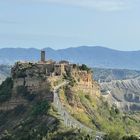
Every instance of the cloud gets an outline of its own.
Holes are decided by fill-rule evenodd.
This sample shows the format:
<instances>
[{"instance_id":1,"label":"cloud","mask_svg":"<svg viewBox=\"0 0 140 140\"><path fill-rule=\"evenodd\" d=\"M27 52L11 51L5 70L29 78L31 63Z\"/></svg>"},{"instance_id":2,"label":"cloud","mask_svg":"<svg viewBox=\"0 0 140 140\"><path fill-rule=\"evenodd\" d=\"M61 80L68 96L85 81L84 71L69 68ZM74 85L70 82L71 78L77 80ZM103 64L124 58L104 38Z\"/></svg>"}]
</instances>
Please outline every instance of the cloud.
<instances>
[{"instance_id":1,"label":"cloud","mask_svg":"<svg viewBox=\"0 0 140 140\"><path fill-rule=\"evenodd\" d=\"M11 2L15 1L17 3L22 3L20 2L25 3L32 4L39 3L46 4L50 3L55 4L68 5L72 6L88 8L100 11L117 11L129 9L133 8L138 5L140 4L140 1L138 0L16 0L10 1L12 0L7 0L7 1ZM1 0L1 1L5 1L6 0Z\"/></svg>"},{"instance_id":2,"label":"cloud","mask_svg":"<svg viewBox=\"0 0 140 140\"><path fill-rule=\"evenodd\" d=\"M128 8L132 6L132 5L135 0L133 0L133 2L130 0L41 0L45 2L46 1L50 3L62 4L69 5L78 6L82 7L91 8L96 10L105 11L114 11L123 10Z\"/></svg>"}]
</instances>

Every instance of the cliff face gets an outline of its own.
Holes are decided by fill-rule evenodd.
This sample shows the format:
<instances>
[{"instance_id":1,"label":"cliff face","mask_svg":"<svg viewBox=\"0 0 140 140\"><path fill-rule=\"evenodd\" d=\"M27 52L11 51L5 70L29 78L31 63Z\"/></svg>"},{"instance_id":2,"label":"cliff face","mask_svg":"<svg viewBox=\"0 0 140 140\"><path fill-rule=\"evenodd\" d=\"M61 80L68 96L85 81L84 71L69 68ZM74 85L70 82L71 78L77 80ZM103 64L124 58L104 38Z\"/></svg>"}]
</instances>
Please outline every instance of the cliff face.
<instances>
[{"instance_id":1,"label":"cliff face","mask_svg":"<svg viewBox=\"0 0 140 140\"><path fill-rule=\"evenodd\" d=\"M107 82L101 83L101 87L104 97L110 101L110 102L114 103L121 109L127 111L139 111L140 109L140 77L136 77L138 78L123 80L114 80L110 82Z\"/></svg>"},{"instance_id":2,"label":"cliff face","mask_svg":"<svg viewBox=\"0 0 140 140\"><path fill-rule=\"evenodd\" d=\"M86 83L82 85L83 81L78 83L76 82L73 86L69 85L65 87L60 89L59 92L60 100L63 106L71 116L89 128L96 131L101 131L108 132L113 130L114 132L119 131L123 136L126 132L131 134L132 133L137 133L140 129L134 121L133 117L130 116L132 115L126 115L119 111L115 105L113 105L115 101L115 103L121 106L118 102L119 102L119 98L118 100L117 97L113 97L109 91L108 94L104 95L104 97L106 96L106 103L100 94L99 85L94 81L92 81L92 89L90 88L85 88ZM133 123L133 128L130 124L131 124L130 121L134 122Z\"/></svg>"},{"instance_id":3,"label":"cliff face","mask_svg":"<svg viewBox=\"0 0 140 140\"><path fill-rule=\"evenodd\" d=\"M69 64L69 62L65 61L61 61L57 63L53 61L47 61L43 62L39 62L35 63L27 62L17 62L12 69L11 72L13 84L12 92L11 97L7 102L1 103L0 108L0 110L9 110L14 108L19 105L30 103L24 100L27 98L30 100L36 96L42 96L52 103L53 99L53 95L51 91L56 86L60 83L66 80L70 81L70 84L74 84L74 90L80 90L88 94L98 94L100 97L99 88L97 84L92 78L92 73L90 69L85 65L79 66L75 64ZM19 98L20 102L18 100Z\"/></svg>"},{"instance_id":4,"label":"cliff face","mask_svg":"<svg viewBox=\"0 0 140 140\"><path fill-rule=\"evenodd\" d=\"M72 71L72 76L73 76L76 82L75 87L74 85L74 90L76 91L80 91L80 90L84 92L85 93L97 96L100 96L100 89L99 84L95 81L93 79L93 73L90 71L76 71L74 74Z\"/></svg>"},{"instance_id":5,"label":"cliff face","mask_svg":"<svg viewBox=\"0 0 140 140\"><path fill-rule=\"evenodd\" d=\"M10 89L10 93L7 100L0 104L0 138L4 136L8 136L10 140L17 139L15 140L28 139L34 140L41 139L39 140L46 139L63 140L65 136L70 140L71 139L77 137L77 139L83 139L84 134L80 134L82 138L78 136L80 131L76 131L73 137L73 129L68 126L73 126L74 122L80 128L85 127L88 131L92 130L94 132L98 131L107 133L113 130L114 132L119 131L123 136L127 131L127 133L138 134L140 130L136 120L132 117L128 115L123 114L114 106L109 106L107 102L105 102L100 94L100 88L97 82L92 79L93 76L91 70L83 65L84 66L71 65L67 64L62 66L57 64L55 69L49 74L46 68L46 63L36 65L24 67L20 67L13 72L11 81L13 82ZM9 88L9 84L4 84L0 89L5 90L5 85ZM69 83L60 87L61 88L55 88L63 83ZM110 95L119 102L118 98L114 96ZM129 84L124 88L128 88L130 86ZM54 97L60 98L56 101ZM37 67L41 65L42 69ZM132 128L131 123L134 123ZM117 86L121 88L121 85ZM0 92L0 97L2 95ZM33 74L30 72L33 71Z\"/></svg>"},{"instance_id":6,"label":"cliff face","mask_svg":"<svg viewBox=\"0 0 140 140\"><path fill-rule=\"evenodd\" d=\"M52 71L47 68L48 65L43 63L34 64L30 63L18 63L13 67L12 72L11 85L10 93L7 100L0 102L0 113L1 114L7 113L6 119L4 123L0 121L0 138L6 135L11 135L8 137L14 136L15 138L19 137L23 137L24 129L28 129L30 137L25 134L26 138L36 136L36 132L39 134L43 132L40 137L43 138L43 135L47 140L47 136L44 136L50 131L52 133L56 131L61 130L60 125L61 127L64 125L58 123L69 124L65 122L61 122L60 118L63 114L57 115L60 113L64 113L67 117L67 121L71 118L71 123L73 122L74 125L75 121L80 128L84 127L88 130L92 130L90 128L83 124L79 122L78 118L71 116L70 112L72 107L77 108L78 114L80 110L84 113L86 112L86 106L83 106L81 102L82 97L87 96L89 101L91 96L91 98L96 99L96 94L100 95L99 94L99 87L97 83L92 79L92 72L84 66L85 67L81 67L74 65L65 65L61 64L59 66L57 63L57 68L53 67ZM63 88L67 93L67 98L72 106L69 106L69 110L64 110L66 111L61 112L55 108L56 103L54 99L54 88L61 84L64 81L69 83L69 85ZM62 128L62 131L65 133L68 128ZM8 123L11 115L13 117L9 124ZM48 108L51 109L52 113L48 113ZM62 100L61 108L63 107L64 103ZM19 114L14 119L15 113ZM3 85L0 89L6 89ZM85 115L86 119L89 117ZM63 71L61 67L63 65ZM17 135L21 133L21 136ZM7 129L6 134L4 133ZM56 139L60 137L57 136ZM0 114L0 117L3 119ZM72 100L69 99L72 98ZM57 96L59 99L58 95ZM14 131L13 129L14 126Z\"/></svg>"}]
</instances>

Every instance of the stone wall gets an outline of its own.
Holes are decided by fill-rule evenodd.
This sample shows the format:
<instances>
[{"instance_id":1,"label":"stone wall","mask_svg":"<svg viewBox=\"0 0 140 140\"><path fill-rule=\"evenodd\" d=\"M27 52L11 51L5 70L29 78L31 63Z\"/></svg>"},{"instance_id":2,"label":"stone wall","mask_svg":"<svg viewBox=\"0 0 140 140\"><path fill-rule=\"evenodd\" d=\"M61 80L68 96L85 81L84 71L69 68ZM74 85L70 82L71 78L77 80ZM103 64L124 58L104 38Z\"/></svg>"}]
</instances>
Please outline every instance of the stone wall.
<instances>
[{"instance_id":1,"label":"stone wall","mask_svg":"<svg viewBox=\"0 0 140 140\"><path fill-rule=\"evenodd\" d=\"M12 69L12 74L14 82L14 88L16 92L16 87L20 86L24 86L28 88L28 90L32 93L35 91L43 90L49 88L46 86L50 85L53 88L56 84L59 81L63 79L63 74L64 74L69 77L70 77L70 74L73 77L77 84L77 88L80 90L81 88L83 91L84 92L94 94L100 94L95 91L98 91L97 86L98 88L98 85L94 83L92 73L91 71L82 70L81 71L79 66L75 64L70 64L66 61L62 61L58 63L57 63L53 61L47 61L43 62L33 63L28 62L24 63L19 62L15 64L15 65Z\"/></svg>"}]
</instances>

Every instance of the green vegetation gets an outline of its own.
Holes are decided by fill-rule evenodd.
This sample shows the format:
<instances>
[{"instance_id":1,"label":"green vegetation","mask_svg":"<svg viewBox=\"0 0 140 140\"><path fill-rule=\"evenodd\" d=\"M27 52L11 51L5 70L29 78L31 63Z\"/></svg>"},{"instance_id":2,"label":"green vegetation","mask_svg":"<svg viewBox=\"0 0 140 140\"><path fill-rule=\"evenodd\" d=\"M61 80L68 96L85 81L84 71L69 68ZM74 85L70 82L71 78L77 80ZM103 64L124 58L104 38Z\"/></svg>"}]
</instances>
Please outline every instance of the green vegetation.
<instances>
[{"instance_id":1,"label":"green vegetation","mask_svg":"<svg viewBox=\"0 0 140 140\"><path fill-rule=\"evenodd\" d=\"M30 101L31 101L35 98L36 94L31 94L28 90L26 86L19 86L18 85L17 90L18 95L20 95L26 99Z\"/></svg>"},{"instance_id":2,"label":"green vegetation","mask_svg":"<svg viewBox=\"0 0 140 140\"><path fill-rule=\"evenodd\" d=\"M4 102L10 99L11 97L13 85L13 80L11 78L7 78L0 86L0 102Z\"/></svg>"},{"instance_id":3,"label":"green vegetation","mask_svg":"<svg viewBox=\"0 0 140 140\"><path fill-rule=\"evenodd\" d=\"M90 71L91 70L87 65L83 64L81 65L83 66L79 66L79 69L85 71Z\"/></svg>"},{"instance_id":4,"label":"green vegetation","mask_svg":"<svg viewBox=\"0 0 140 140\"><path fill-rule=\"evenodd\" d=\"M66 87L68 88L62 91L61 89L60 97L65 105L66 108L71 112L72 116L87 126L88 126L93 129L100 131L106 132L108 134L109 132L110 137L115 137L115 135L117 135L116 140L120 140L118 139L119 135L121 140L122 137L128 134L133 135L138 135L140 131L140 126L139 128L140 120L138 117L136 119L136 117L138 114L135 116L132 116L132 114L125 114L119 111L119 110L115 105L111 106L101 98L97 98L93 95L86 93L85 93L81 90L76 90L76 91L71 87ZM115 138L111 139L109 140L115 140Z\"/></svg>"},{"instance_id":5,"label":"green vegetation","mask_svg":"<svg viewBox=\"0 0 140 140\"><path fill-rule=\"evenodd\" d=\"M47 114L50 107L50 103L49 105L48 101L39 101L39 102L35 104L32 110L32 115L36 116L41 115Z\"/></svg>"},{"instance_id":6,"label":"green vegetation","mask_svg":"<svg viewBox=\"0 0 140 140\"><path fill-rule=\"evenodd\" d=\"M111 132L103 138L105 139L103 140L139 140L139 138L138 137L133 135L129 136L124 136L122 137L119 132Z\"/></svg>"},{"instance_id":7,"label":"green vegetation","mask_svg":"<svg viewBox=\"0 0 140 140\"><path fill-rule=\"evenodd\" d=\"M136 136L132 135L130 136L125 136L121 139L124 140L138 140L140 139Z\"/></svg>"},{"instance_id":8,"label":"green vegetation","mask_svg":"<svg viewBox=\"0 0 140 140\"><path fill-rule=\"evenodd\" d=\"M114 105L113 105L110 110L110 115L114 117L114 118L118 115L119 115L120 112L118 108Z\"/></svg>"},{"instance_id":9,"label":"green vegetation","mask_svg":"<svg viewBox=\"0 0 140 140\"><path fill-rule=\"evenodd\" d=\"M22 105L17 105L19 106L15 107L14 112L16 115L19 115L25 112L26 112L26 107L25 106L21 104Z\"/></svg>"},{"instance_id":10,"label":"green vegetation","mask_svg":"<svg viewBox=\"0 0 140 140\"><path fill-rule=\"evenodd\" d=\"M12 110L6 111L0 111L0 130L2 130L1 134L3 133L1 140L72 140L70 139L77 140L94 140L93 136L88 135L87 133L82 131L64 127L61 119L58 113L53 106L53 105L46 101L46 91L50 92L51 88L49 84L45 92L40 91L36 91L41 92L36 95L29 92L26 86L21 86L17 87L17 92L19 96L29 101L28 104L22 104L18 106ZM72 116L85 125L96 131L102 131L106 133L104 140L138 140L137 136L140 131L140 119L136 116L140 116L140 112L136 115L129 114L125 114L119 111L119 110L115 105L111 106L101 98L95 96L97 95L83 92L82 88L81 86L81 90L77 85L75 79L68 71L64 77L64 79L71 81L69 85L59 90L60 94L60 98L64 105ZM7 78L0 87L0 102L8 101L11 97L13 82L11 78ZM87 71L91 70L85 65L83 65L79 69ZM61 80L54 83L57 85L63 81ZM131 136L127 136L128 133ZM15 97L18 98L18 96Z\"/></svg>"},{"instance_id":11,"label":"green vegetation","mask_svg":"<svg viewBox=\"0 0 140 140\"><path fill-rule=\"evenodd\" d=\"M0 112L0 122L2 118L3 119L3 123L0 124L1 128L3 126L7 126L4 128L7 128L3 133L1 140L72 140L70 139L77 140L93 140L93 137L90 136L86 133L79 130L72 129L68 128L65 128L60 121L58 117L54 117L54 116L58 116L56 110L55 112L51 105L50 107L46 101L39 102L31 107L30 106L26 107L21 106L16 108L13 110L4 112ZM25 111L22 111L22 107L23 109ZM8 120L10 119L11 121L9 122ZM18 115L17 113L18 111Z\"/></svg>"}]
</instances>

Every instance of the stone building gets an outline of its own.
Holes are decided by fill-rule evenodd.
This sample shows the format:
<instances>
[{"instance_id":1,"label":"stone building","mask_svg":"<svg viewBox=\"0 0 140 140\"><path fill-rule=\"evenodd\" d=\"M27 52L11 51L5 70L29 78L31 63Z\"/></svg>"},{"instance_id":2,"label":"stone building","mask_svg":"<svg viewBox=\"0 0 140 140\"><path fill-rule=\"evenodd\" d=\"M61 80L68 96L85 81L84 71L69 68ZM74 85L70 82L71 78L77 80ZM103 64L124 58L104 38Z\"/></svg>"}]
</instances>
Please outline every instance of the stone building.
<instances>
[{"instance_id":1,"label":"stone building","mask_svg":"<svg viewBox=\"0 0 140 140\"><path fill-rule=\"evenodd\" d=\"M79 87L82 86L86 89L92 88L92 80L93 82L92 72L90 71L82 70L78 67L80 66L75 64L71 64L67 61L63 60L59 62L56 62L52 60L45 60L45 51L41 51L41 61L33 63L29 62L17 62L12 69L12 77L14 81L14 88L18 87L19 86L25 86L31 91L35 91L46 88L45 84L46 86L49 82L53 86L55 82L60 80L58 79L62 79L64 75L68 75L74 77L75 81L79 84Z\"/></svg>"},{"instance_id":2,"label":"stone building","mask_svg":"<svg viewBox=\"0 0 140 140\"><path fill-rule=\"evenodd\" d=\"M45 51L42 50L41 53L41 62L45 62Z\"/></svg>"}]
</instances>

